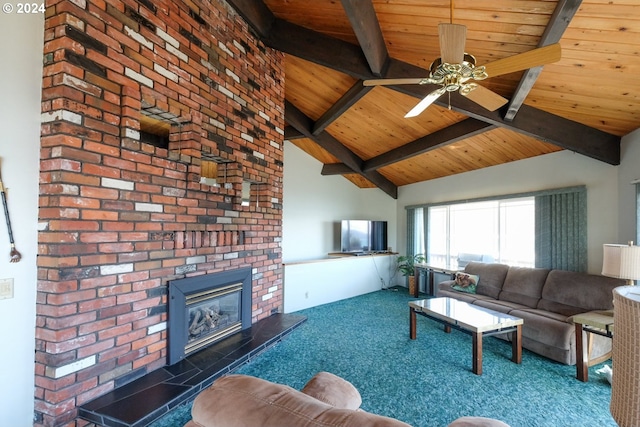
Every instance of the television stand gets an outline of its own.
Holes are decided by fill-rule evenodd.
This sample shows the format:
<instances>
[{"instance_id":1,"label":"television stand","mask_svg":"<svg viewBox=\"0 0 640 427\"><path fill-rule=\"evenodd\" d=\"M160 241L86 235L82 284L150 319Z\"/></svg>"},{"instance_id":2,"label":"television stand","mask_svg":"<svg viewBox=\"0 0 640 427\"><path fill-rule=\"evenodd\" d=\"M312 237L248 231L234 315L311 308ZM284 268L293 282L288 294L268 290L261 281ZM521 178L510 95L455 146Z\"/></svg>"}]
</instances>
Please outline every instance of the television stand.
<instances>
[{"instance_id":1,"label":"television stand","mask_svg":"<svg viewBox=\"0 0 640 427\"><path fill-rule=\"evenodd\" d=\"M332 252L328 253L328 257L358 257L365 256L386 255L391 255L398 254L393 252L387 251L372 251L370 252Z\"/></svg>"}]
</instances>

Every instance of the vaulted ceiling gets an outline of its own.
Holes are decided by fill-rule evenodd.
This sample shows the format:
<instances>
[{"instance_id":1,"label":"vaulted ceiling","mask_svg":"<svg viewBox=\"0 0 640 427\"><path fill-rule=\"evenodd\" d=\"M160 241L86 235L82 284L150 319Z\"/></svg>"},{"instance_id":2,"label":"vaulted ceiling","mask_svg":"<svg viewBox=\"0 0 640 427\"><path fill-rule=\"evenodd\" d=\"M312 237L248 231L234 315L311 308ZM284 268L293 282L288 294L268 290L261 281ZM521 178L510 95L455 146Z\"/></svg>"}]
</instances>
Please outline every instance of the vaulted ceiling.
<instances>
[{"instance_id":1,"label":"vaulted ceiling","mask_svg":"<svg viewBox=\"0 0 640 427\"><path fill-rule=\"evenodd\" d=\"M636 0L455 0L453 4L448 0L227 0L265 44L285 53L286 138L324 164L322 175L340 174L361 188L377 187L396 199L398 187L567 149L616 166L620 161L620 138L640 126L640 27L640 6ZM443 95L416 118L403 117L424 96L439 86L431 85L363 86L364 79L428 77L431 62L440 56L437 24L449 22L467 26L466 51L476 57L478 66L559 42L563 57L557 62L484 80L478 83L507 99L507 105L491 112L456 92Z\"/></svg>"}]
</instances>

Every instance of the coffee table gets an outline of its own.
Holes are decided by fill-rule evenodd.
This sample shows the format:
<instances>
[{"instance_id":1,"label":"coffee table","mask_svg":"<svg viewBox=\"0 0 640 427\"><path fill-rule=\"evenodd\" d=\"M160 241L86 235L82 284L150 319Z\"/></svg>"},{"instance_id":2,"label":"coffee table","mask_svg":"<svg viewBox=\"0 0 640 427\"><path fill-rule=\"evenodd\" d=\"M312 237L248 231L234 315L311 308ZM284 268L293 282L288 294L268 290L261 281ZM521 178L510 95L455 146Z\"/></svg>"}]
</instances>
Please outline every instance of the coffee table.
<instances>
[{"instance_id":1,"label":"coffee table","mask_svg":"<svg viewBox=\"0 0 640 427\"><path fill-rule=\"evenodd\" d=\"M477 375L482 375L482 343L483 337L504 334L511 334L512 352L512 361L518 364L522 363L522 331L523 319L486 308L477 306L447 297L409 301L410 317L410 339L416 339L416 313L444 324L444 331L448 333L454 328L472 336L472 371Z\"/></svg>"}]
</instances>

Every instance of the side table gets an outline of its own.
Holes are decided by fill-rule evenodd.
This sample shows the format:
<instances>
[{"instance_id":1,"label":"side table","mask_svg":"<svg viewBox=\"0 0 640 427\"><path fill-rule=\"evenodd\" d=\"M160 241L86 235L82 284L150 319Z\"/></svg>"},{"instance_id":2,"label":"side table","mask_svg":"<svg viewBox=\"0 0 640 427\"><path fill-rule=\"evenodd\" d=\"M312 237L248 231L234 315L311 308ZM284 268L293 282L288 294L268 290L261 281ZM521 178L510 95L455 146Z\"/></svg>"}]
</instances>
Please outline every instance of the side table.
<instances>
[{"instance_id":1,"label":"side table","mask_svg":"<svg viewBox=\"0 0 640 427\"><path fill-rule=\"evenodd\" d=\"M588 332L612 338L613 334L613 310L606 310L604 311L595 311L574 315L573 320L575 325L576 341L576 363L577 379L583 382L588 382L588 367L601 362L610 358L610 353L590 362L589 358L591 347L591 342L590 335L583 333ZM586 342L583 338L587 336Z\"/></svg>"},{"instance_id":2,"label":"side table","mask_svg":"<svg viewBox=\"0 0 640 427\"><path fill-rule=\"evenodd\" d=\"M456 267L436 265L423 264L416 264L414 267L414 273L416 280L419 276L419 271L422 270L426 272L428 276L427 282L425 284L425 290L428 295L435 296L436 292L434 278L434 273L445 274L451 276L457 272L462 270ZM419 295L419 286L416 282L416 287L413 296L417 298Z\"/></svg>"}]
</instances>

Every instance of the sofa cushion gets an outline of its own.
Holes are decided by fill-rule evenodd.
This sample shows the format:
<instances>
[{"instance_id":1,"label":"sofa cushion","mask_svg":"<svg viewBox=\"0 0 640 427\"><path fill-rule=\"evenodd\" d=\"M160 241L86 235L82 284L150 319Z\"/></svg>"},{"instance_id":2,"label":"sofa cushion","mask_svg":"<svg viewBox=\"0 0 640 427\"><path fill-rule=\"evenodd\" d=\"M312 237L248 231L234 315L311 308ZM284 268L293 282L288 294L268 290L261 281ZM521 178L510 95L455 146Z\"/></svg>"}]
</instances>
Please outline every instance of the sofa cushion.
<instances>
[{"instance_id":1,"label":"sofa cushion","mask_svg":"<svg viewBox=\"0 0 640 427\"><path fill-rule=\"evenodd\" d=\"M550 270L538 268L510 267L507 274L499 296L500 300L512 302L532 308L536 308L541 296L543 287Z\"/></svg>"},{"instance_id":2,"label":"sofa cushion","mask_svg":"<svg viewBox=\"0 0 640 427\"><path fill-rule=\"evenodd\" d=\"M448 281L440 282L437 287L436 294L437 297L448 297L457 299L466 302L470 303L474 303L478 300L494 300L496 299L485 295L483 295L461 292L452 288L455 283L452 279Z\"/></svg>"},{"instance_id":3,"label":"sofa cushion","mask_svg":"<svg viewBox=\"0 0 640 427\"><path fill-rule=\"evenodd\" d=\"M520 310L529 308L528 306L507 301L491 299L487 299L485 300L477 300L472 304L482 307L497 311L502 313L509 314L514 310Z\"/></svg>"},{"instance_id":4,"label":"sofa cushion","mask_svg":"<svg viewBox=\"0 0 640 427\"><path fill-rule=\"evenodd\" d=\"M308 427L335 427L360 426L383 427L410 427L409 425L398 420L369 413L365 411L336 408L313 397L287 386L270 382L256 377L234 374L219 378L208 388L202 391L195 399L192 408L192 420L184 427L247 427L280 427L285 426Z\"/></svg>"},{"instance_id":5,"label":"sofa cushion","mask_svg":"<svg viewBox=\"0 0 640 427\"><path fill-rule=\"evenodd\" d=\"M361 396L357 389L349 382L340 377L328 372L319 372L303 387L302 392L334 407L342 409L350 409L355 410L359 408L362 402Z\"/></svg>"},{"instance_id":6,"label":"sofa cushion","mask_svg":"<svg viewBox=\"0 0 640 427\"><path fill-rule=\"evenodd\" d=\"M463 292L475 294L477 286L479 280L479 276L471 274L464 272L456 272L455 275L454 282L455 282L452 286L452 288L458 291Z\"/></svg>"},{"instance_id":7,"label":"sofa cushion","mask_svg":"<svg viewBox=\"0 0 640 427\"><path fill-rule=\"evenodd\" d=\"M464 302L471 303L475 303L475 301L479 299L477 294L466 293L454 290L451 288L449 289L438 289L436 296L439 297L447 297L456 299ZM488 298L487 296L483 298Z\"/></svg>"},{"instance_id":8,"label":"sofa cushion","mask_svg":"<svg viewBox=\"0 0 640 427\"><path fill-rule=\"evenodd\" d=\"M506 276L509 269L509 266L502 264L488 264L476 262L470 262L465 268L464 272L479 276L479 282L476 289L476 294L489 296L497 299L502 288Z\"/></svg>"},{"instance_id":9,"label":"sofa cushion","mask_svg":"<svg viewBox=\"0 0 640 427\"><path fill-rule=\"evenodd\" d=\"M597 275L559 270L552 270L548 275L542 290L542 297L538 304L537 308L543 310L561 314L567 317L580 313L596 310L605 310L613 308L613 288L626 284L623 280Z\"/></svg>"}]
</instances>

